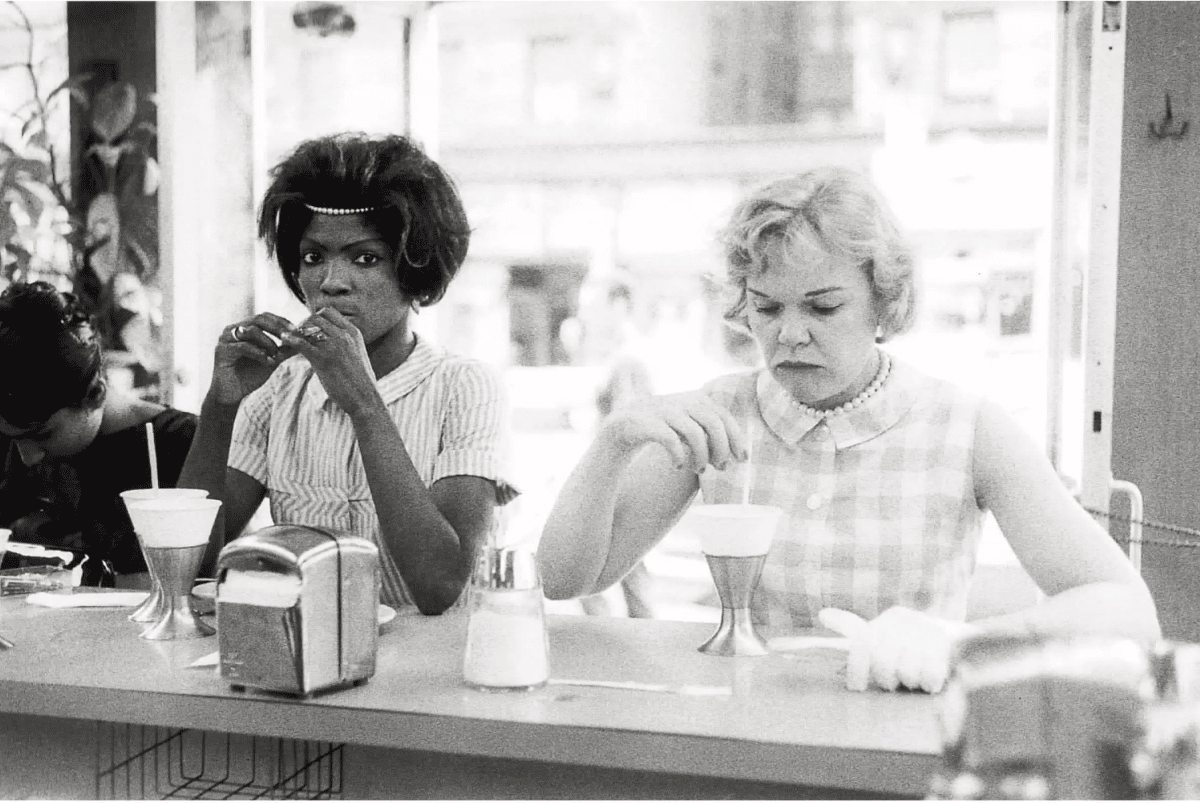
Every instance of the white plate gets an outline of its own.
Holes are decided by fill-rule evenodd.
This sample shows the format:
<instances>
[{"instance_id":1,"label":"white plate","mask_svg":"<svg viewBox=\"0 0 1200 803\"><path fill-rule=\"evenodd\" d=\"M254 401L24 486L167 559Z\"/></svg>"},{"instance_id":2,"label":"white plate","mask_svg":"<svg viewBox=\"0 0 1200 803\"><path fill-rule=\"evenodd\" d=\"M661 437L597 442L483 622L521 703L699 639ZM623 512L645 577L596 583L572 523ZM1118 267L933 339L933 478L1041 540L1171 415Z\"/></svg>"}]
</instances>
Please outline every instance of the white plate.
<instances>
[{"instance_id":1,"label":"white plate","mask_svg":"<svg viewBox=\"0 0 1200 803\"><path fill-rule=\"evenodd\" d=\"M192 592L193 596L202 599L211 600L215 599L216 582L205 582L194 586ZM396 610L386 605L380 604L377 610L377 620L379 625L383 625L393 620L397 615Z\"/></svg>"}]
</instances>

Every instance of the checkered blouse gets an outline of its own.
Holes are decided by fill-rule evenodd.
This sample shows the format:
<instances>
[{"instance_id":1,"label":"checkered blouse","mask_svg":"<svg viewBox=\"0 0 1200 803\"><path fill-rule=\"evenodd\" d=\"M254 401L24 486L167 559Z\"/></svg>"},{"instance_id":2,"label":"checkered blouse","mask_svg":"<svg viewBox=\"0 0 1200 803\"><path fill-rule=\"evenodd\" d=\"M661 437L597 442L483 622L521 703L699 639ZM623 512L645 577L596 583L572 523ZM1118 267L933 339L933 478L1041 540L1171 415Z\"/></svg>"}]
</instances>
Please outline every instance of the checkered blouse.
<instances>
[{"instance_id":1,"label":"checkered blouse","mask_svg":"<svg viewBox=\"0 0 1200 803\"><path fill-rule=\"evenodd\" d=\"M382 586L381 601L396 608L414 604L383 539L350 418L328 396L308 361L297 356L284 363L263 386L243 400L235 422L228 465L253 477L267 489L274 522L338 528L371 538L380 548ZM506 407L499 379L480 362L450 355L420 338L404 363L377 381L377 386L419 475L428 487L442 477L460 475L479 476L496 482L498 502L503 504L517 495L504 478L503 454L506 429Z\"/></svg>"},{"instance_id":2,"label":"checkered blouse","mask_svg":"<svg viewBox=\"0 0 1200 803\"><path fill-rule=\"evenodd\" d=\"M974 433L981 399L893 358L891 372L882 388L862 406L850 412L821 420L800 411L784 388L765 370L721 377L705 386L705 391L743 422L751 422L753 442L751 502L781 506L786 514L773 542L753 604L755 620L779 632L816 625L816 612L825 607L845 608L869 619L896 604L958 620L964 619L983 516L974 492L973 463ZM710 466L700 477L703 503L740 502L746 464L736 464L724 473Z\"/></svg>"}]
</instances>

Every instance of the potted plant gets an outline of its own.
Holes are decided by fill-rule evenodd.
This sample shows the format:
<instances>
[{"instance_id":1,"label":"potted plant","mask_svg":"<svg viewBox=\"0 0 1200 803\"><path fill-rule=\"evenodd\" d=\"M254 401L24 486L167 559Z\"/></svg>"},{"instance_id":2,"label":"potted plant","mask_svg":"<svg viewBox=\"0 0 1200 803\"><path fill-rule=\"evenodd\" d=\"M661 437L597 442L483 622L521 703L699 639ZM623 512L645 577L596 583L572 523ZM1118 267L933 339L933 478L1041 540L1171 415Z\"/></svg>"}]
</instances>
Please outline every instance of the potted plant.
<instances>
[{"instance_id":1,"label":"potted plant","mask_svg":"<svg viewBox=\"0 0 1200 803\"><path fill-rule=\"evenodd\" d=\"M95 314L113 368L123 366L133 374L131 384L145 395L156 395L158 305L156 301L158 167L154 154L156 132L149 100L127 81L109 80L88 72L71 76L46 93L34 57L34 28L18 4L8 3L29 42L23 58L0 66L25 73L30 91L25 100L9 111L8 125L0 131L0 282L47 280L80 296ZM63 165L70 160L54 146L54 126L59 122L62 102L70 102L86 124L83 140L70 146L79 151L81 197L75 196Z\"/></svg>"}]
</instances>

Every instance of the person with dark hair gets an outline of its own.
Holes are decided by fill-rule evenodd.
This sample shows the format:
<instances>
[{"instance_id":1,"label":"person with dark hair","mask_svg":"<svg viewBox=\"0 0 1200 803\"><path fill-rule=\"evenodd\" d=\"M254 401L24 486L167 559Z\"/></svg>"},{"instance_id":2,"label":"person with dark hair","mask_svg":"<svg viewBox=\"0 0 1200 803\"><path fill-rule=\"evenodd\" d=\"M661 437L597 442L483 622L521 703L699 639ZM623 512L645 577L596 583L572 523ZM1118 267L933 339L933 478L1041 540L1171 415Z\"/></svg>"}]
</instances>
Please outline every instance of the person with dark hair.
<instances>
[{"instance_id":1,"label":"person with dark hair","mask_svg":"<svg viewBox=\"0 0 1200 803\"><path fill-rule=\"evenodd\" d=\"M196 416L114 391L105 380L101 347L94 323L73 294L60 292L45 282L9 285L0 296L0 448L4 463L0 484L0 525L13 530L12 540L71 549L85 556L82 583L90 585L142 586L147 581L144 559L119 492L152 486L145 423L153 425L160 485L175 486L196 428Z\"/></svg>"},{"instance_id":2,"label":"person with dark hair","mask_svg":"<svg viewBox=\"0 0 1200 803\"><path fill-rule=\"evenodd\" d=\"M554 600L594 593L615 583L675 524L698 495L707 505L748 501L784 510L751 605L756 621L782 637L821 625L848 636L847 686L939 690L945 681L954 643L977 628L1010 629L1043 635L1104 634L1150 642L1161 636L1155 605L1147 586L1118 546L1063 487L1052 466L1016 421L997 404L917 369L880 346L913 322L916 281L912 256L891 212L866 177L845 168L829 166L780 180L753 192L735 210L723 236L731 300L725 317L754 336L766 366L717 378L698 391L642 399L612 413L566 483L546 523L538 553L547 595ZM967 599L985 514L990 512L1024 567L1048 597L1034 607L971 623L965 622Z\"/></svg>"},{"instance_id":3,"label":"person with dark hair","mask_svg":"<svg viewBox=\"0 0 1200 803\"><path fill-rule=\"evenodd\" d=\"M264 312L225 328L216 345L212 383L203 404L199 430L183 473L186 480L224 502L209 560L223 543L237 536L266 497L275 523L333 527L367 536L380 547L383 603L436 615L455 603L467 583L476 552L492 526L494 507L516 496L502 476L506 415L500 380L480 362L447 354L412 331L410 314L441 299L466 256L471 231L452 179L414 143L404 137L343 134L306 141L274 168L259 215L259 231L289 287L311 313L298 327L275 313Z\"/></svg>"}]
</instances>

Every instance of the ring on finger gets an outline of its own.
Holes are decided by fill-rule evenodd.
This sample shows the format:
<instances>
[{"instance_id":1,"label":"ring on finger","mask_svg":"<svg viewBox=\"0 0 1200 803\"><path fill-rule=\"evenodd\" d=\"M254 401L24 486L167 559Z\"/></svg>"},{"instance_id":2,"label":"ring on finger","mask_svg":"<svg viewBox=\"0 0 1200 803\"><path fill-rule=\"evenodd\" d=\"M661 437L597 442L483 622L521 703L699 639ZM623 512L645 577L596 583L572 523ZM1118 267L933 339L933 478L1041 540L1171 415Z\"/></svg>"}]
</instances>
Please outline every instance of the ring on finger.
<instances>
[{"instance_id":1,"label":"ring on finger","mask_svg":"<svg viewBox=\"0 0 1200 803\"><path fill-rule=\"evenodd\" d=\"M233 341L241 341L246 330L246 326L239 324L232 328L230 335Z\"/></svg>"},{"instance_id":2,"label":"ring on finger","mask_svg":"<svg viewBox=\"0 0 1200 803\"><path fill-rule=\"evenodd\" d=\"M302 327L298 330L301 335L307 339L318 342L322 342L328 340L328 336L317 326Z\"/></svg>"}]
</instances>

